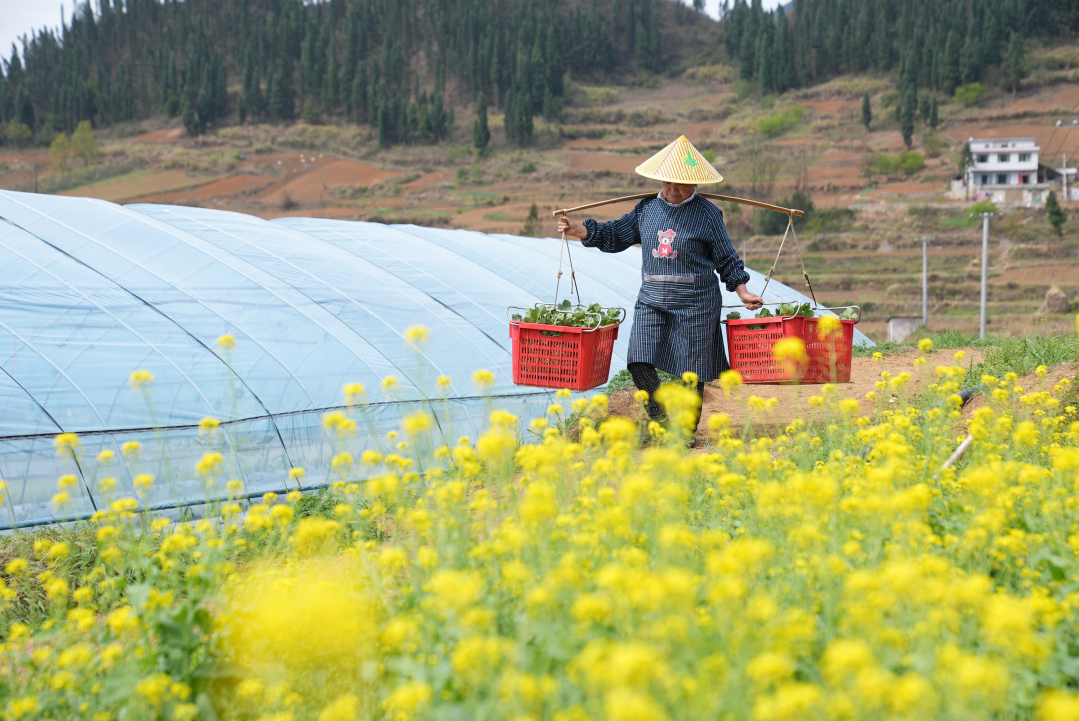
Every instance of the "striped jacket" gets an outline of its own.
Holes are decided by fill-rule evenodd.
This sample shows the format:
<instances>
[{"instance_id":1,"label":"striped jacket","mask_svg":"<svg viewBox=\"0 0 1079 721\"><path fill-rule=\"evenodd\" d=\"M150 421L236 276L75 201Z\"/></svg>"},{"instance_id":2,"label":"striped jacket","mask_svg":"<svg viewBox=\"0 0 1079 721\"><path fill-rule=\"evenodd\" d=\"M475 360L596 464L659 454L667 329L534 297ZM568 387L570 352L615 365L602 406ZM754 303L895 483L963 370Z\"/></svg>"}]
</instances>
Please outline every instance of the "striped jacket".
<instances>
[{"instance_id":1,"label":"striped jacket","mask_svg":"<svg viewBox=\"0 0 1079 721\"><path fill-rule=\"evenodd\" d=\"M721 210L706 199L696 195L677 206L657 197L643 200L629 214L602 224L590 219L583 222L589 233L582 244L608 252L621 252L637 244L642 246L642 284L636 305L627 361L651 363L662 370L677 375L687 370L695 372L702 383L716 378L728 366L723 350L721 318L722 300L716 277L717 272L730 292L747 282L749 277L727 234Z\"/></svg>"}]
</instances>

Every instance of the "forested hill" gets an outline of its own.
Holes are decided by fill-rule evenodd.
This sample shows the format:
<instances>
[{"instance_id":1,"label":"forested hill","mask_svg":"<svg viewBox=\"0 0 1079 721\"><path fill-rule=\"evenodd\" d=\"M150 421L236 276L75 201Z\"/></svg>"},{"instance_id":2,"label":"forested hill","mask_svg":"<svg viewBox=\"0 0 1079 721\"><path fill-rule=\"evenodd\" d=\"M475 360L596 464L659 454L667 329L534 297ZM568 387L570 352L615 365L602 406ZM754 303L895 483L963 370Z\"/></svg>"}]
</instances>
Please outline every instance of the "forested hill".
<instances>
[{"instance_id":1,"label":"forested hill","mask_svg":"<svg viewBox=\"0 0 1079 721\"><path fill-rule=\"evenodd\" d=\"M334 0L306 5L298 0L99 0L97 6L81 5L57 35L47 31L32 36L4 62L0 82L0 125L8 142L45 141L87 119L98 127L160 113L179 117L192 135L215 125L325 117L373 124L383 143L436 141L444 137L453 115L449 105L484 102L505 112L507 133L520 144L529 143L534 115L558 116L566 91L565 77L590 80L631 79L677 72L691 64L728 61L765 94L808 85L845 72L897 72L903 99L920 89L951 94L957 86L975 81L1012 82L1022 73L1022 51L1028 41L1079 32L1079 2L1062 0L795 0L792 13L765 13L758 0L725 4L722 24L672 0Z\"/></svg>"},{"instance_id":2,"label":"forested hill","mask_svg":"<svg viewBox=\"0 0 1079 721\"><path fill-rule=\"evenodd\" d=\"M95 9L83 4L57 36L47 31L31 38L19 58L13 50L0 91L0 121L14 120L33 129L71 130L83 118L99 126L159 112L181 116L190 132L197 133L213 123L292 119L306 108L374 124L392 141L436 138L445 132L446 91L456 92L455 100L485 98L527 127L533 115L558 113L567 71L584 78L664 72L688 53L684 43L664 43L665 28L688 23L714 23L700 13L667 0L618 0L587 4L557 0L340 0L305 5L297 0L101 0ZM723 53L714 40L703 52Z\"/></svg>"}]
</instances>

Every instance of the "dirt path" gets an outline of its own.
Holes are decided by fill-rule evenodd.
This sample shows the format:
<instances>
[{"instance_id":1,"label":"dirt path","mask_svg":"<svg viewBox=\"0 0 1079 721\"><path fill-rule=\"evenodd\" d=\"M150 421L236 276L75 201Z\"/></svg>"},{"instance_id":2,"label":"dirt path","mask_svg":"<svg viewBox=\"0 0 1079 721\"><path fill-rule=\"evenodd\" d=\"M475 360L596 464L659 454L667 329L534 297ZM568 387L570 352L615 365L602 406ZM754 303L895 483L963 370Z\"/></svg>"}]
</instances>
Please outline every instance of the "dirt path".
<instances>
[{"instance_id":1,"label":"dirt path","mask_svg":"<svg viewBox=\"0 0 1079 721\"><path fill-rule=\"evenodd\" d=\"M772 412L760 415L755 420L769 425L786 426L797 417L806 420L822 416L822 411L809 405L808 399L821 392L821 385L745 385L733 390L730 398L726 398L720 388L711 385L706 387L702 420L697 435L706 434L706 422L710 415L721 412L730 415L733 427L742 427L749 413L747 402L751 396L778 399L778 404ZM854 398L859 401L864 415L870 413L873 407L865 395L873 390L883 371L895 376L905 371L912 375L909 394L918 394L935 379L933 370L936 366L953 364L954 350L941 350L930 355L928 364L919 370L912 365L919 354L914 348L905 353L891 354L876 362L872 358L858 357L852 359L851 383L839 384L836 399ZM637 419L639 411L632 396L634 388L614 392L610 398L611 413ZM963 365L970 368L980 363L984 355L983 349L963 349Z\"/></svg>"}]
</instances>

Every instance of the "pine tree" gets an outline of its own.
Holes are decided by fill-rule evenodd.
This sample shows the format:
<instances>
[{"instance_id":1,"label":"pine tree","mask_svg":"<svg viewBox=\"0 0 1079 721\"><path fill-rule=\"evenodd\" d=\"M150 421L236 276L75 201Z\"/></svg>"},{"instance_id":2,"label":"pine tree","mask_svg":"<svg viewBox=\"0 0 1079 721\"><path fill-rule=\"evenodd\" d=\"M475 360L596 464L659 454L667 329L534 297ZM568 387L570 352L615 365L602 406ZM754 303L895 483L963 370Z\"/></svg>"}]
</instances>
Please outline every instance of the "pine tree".
<instances>
[{"instance_id":1,"label":"pine tree","mask_svg":"<svg viewBox=\"0 0 1079 721\"><path fill-rule=\"evenodd\" d=\"M323 103L327 112L331 114L335 112L339 101L339 73L336 58L336 54L331 43L327 50L327 66L323 88Z\"/></svg>"},{"instance_id":2,"label":"pine tree","mask_svg":"<svg viewBox=\"0 0 1079 721\"><path fill-rule=\"evenodd\" d=\"M934 95L931 102L930 109L929 124L931 128L935 130L939 124L938 100Z\"/></svg>"},{"instance_id":3,"label":"pine tree","mask_svg":"<svg viewBox=\"0 0 1079 721\"><path fill-rule=\"evenodd\" d=\"M916 90L913 86L908 89L903 103L900 120L900 129L905 144L909 150L912 146L913 141L914 121L914 112L917 105L917 97Z\"/></svg>"},{"instance_id":4,"label":"pine tree","mask_svg":"<svg viewBox=\"0 0 1079 721\"><path fill-rule=\"evenodd\" d=\"M872 121L872 113L870 100L868 92L863 92L861 113L862 117L862 122L868 132Z\"/></svg>"},{"instance_id":5,"label":"pine tree","mask_svg":"<svg viewBox=\"0 0 1079 721\"><path fill-rule=\"evenodd\" d=\"M213 91L214 119L222 118L226 116L228 112L228 104L227 81L224 56L218 52L214 57L213 68Z\"/></svg>"},{"instance_id":6,"label":"pine tree","mask_svg":"<svg viewBox=\"0 0 1079 721\"><path fill-rule=\"evenodd\" d=\"M772 61L773 57L771 44L767 33L761 33L758 39L758 43L756 64L758 84L759 89L762 95L768 94L772 90L773 82L773 63Z\"/></svg>"},{"instance_id":7,"label":"pine tree","mask_svg":"<svg viewBox=\"0 0 1079 721\"><path fill-rule=\"evenodd\" d=\"M953 31L949 31L945 47L940 79L940 88L948 96L953 95L960 79L960 50L958 40Z\"/></svg>"},{"instance_id":8,"label":"pine tree","mask_svg":"<svg viewBox=\"0 0 1079 721\"><path fill-rule=\"evenodd\" d=\"M1007 84L1012 90L1014 95L1024 75L1023 62L1023 41L1014 30L1010 36L1008 47L1004 64L1004 72Z\"/></svg>"},{"instance_id":9,"label":"pine tree","mask_svg":"<svg viewBox=\"0 0 1079 721\"><path fill-rule=\"evenodd\" d=\"M960 58L960 70L961 82L965 85L978 81L981 76L982 65L980 43L974 32L972 24L962 48Z\"/></svg>"},{"instance_id":10,"label":"pine tree","mask_svg":"<svg viewBox=\"0 0 1079 721\"><path fill-rule=\"evenodd\" d=\"M184 85L182 93L181 106L180 113L182 122L187 132L191 136L196 136L200 133L200 128L197 110L197 99L195 85L189 78L185 77Z\"/></svg>"},{"instance_id":11,"label":"pine tree","mask_svg":"<svg viewBox=\"0 0 1079 721\"><path fill-rule=\"evenodd\" d=\"M634 58L636 67L639 72L645 72L651 69L651 58L648 50L647 34L643 24L638 22L635 29L634 42L635 53Z\"/></svg>"},{"instance_id":12,"label":"pine tree","mask_svg":"<svg viewBox=\"0 0 1079 721\"><path fill-rule=\"evenodd\" d=\"M365 66L361 61L358 66L353 80L351 92L351 106L357 122L365 122L368 118L368 106L367 102L368 96Z\"/></svg>"},{"instance_id":13,"label":"pine tree","mask_svg":"<svg viewBox=\"0 0 1079 721\"><path fill-rule=\"evenodd\" d=\"M434 91L431 96L430 109L428 112L428 122L430 129L435 141L439 142L443 140L447 137L447 124L448 118L442 96L440 92Z\"/></svg>"},{"instance_id":14,"label":"pine tree","mask_svg":"<svg viewBox=\"0 0 1079 721\"><path fill-rule=\"evenodd\" d=\"M215 101L213 89L214 76L211 64L207 64L204 68L202 80L198 91L196 104L198 117L199 131L204 132L206 128L215 118Z\"/></svg>"},{"instance_id":15,"label":"pine tree","mask_svg":"<svg viewBox=\"0 0 1079 721\"><path fill-rule=\"evenodd\" d=\"M1063 227L1067 219L1066 213L1061 207L1054 191L1050 191L1046 199L1045 206L1049 222L1058 236L1062 235Z\"/></svg>"},{"instance_id":16,"label":"pine tree","mask_svg":"<svg viewBox=\"0 0 1079 721\"><path fill-rule=\"evenodd\" d=\"M481 94L476 107L476 118L473 125L473 145L481 155L485 152L490 140L490 132L488 127L488 123L486 101L486 97Z\"/></svg>"}]
</instances>

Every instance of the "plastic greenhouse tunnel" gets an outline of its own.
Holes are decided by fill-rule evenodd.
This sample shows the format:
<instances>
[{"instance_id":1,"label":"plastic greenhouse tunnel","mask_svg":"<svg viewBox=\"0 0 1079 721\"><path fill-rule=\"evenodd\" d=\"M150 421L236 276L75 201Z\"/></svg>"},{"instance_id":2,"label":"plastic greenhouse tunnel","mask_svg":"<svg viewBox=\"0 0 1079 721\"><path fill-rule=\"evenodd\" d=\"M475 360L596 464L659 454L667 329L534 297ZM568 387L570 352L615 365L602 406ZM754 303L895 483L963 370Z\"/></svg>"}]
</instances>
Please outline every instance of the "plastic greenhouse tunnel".
<instances>
[{"instance_id":1,"label":"plastic greenhouse tunnel","mask_svg":"<svg viewBox=\"0 0 1079 721\"><path fill-rule=\"evenodd\" d=\"M133 496L144 509L193 509L225 495L224 478L242 481L245 496L324 486L332 481L333 438L323 429L323 416L334 410L355 411L364 446L384 449L405 417L424 409L436 417L435 437L452 446L459 436L478 437L493 406L527 419L544 413L556 391L513 385L505 306L551 302L558 247L555 242L465 231L306 218L263 219L234 212L161 205L119 205L91 199L0 191L0 340L0 476L7 484L0 530L87 518L112 499ZM640 262L633 252L609 255L581 250L574 257L580 286L591 301L632 310L640 282ZM196 473L196 463L210 449L221 452L221 480L214 486ZM772 280L768 300L806 302L807 297ZM366 393L358 409L346 407L345 384L360 384ZM629 332L617 340L611 374L624 368ZM427 343L406 343L405 330L417 324L430 329ZM67 476L69 501L59 510L52 501L60 476ZM481 368L493 372L494 386L477 390L471 376ZM78 447L56 447L59 434L78 434ZM760 292L765 277L751 270L750 290ZM221 422L215 433L199 425L207 418ZM153 485L138 483L142 474L155 476ZM855 343L871 342L857 331Z\"/></svg>"}]
</instances>

